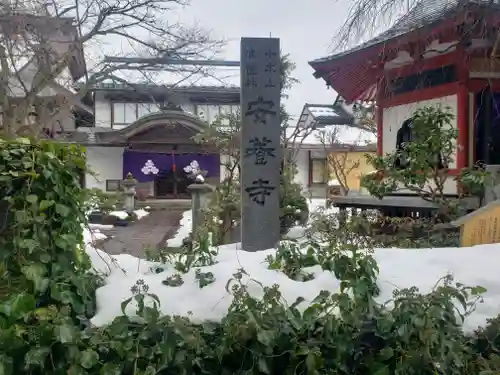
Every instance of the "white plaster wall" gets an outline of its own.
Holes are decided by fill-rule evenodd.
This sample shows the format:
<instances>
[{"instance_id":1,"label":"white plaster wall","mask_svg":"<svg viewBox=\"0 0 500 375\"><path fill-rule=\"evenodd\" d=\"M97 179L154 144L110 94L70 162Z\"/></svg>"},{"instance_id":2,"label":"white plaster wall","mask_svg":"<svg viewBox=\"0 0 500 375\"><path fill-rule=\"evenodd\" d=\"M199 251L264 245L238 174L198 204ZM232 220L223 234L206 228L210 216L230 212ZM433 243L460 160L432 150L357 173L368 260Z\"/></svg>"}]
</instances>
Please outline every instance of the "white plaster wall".
<instances>
[{"instance_id":1,"label":"white plaster wall","mask_svg":"<svg viewBox=\"0 0 500 375\"><path fill-rule=\"evenodd\" d=\"M397 133L404 121L411 117L416 110L428 106L440 107L444 110L447 106L451 112L455 115L451 122L451 126L455 128L457 127L456 115L457 115L457 95L451 95L449 96L423 101L406 104L383 109L383 138L382 143L383 149L383 153L391 153L395 151L396 147L396 141ZM456 168L456 162L454 159L449 168Z\"/></svg>"},{"instance_id":2,"label":"white plaster wall","mask_svg":"<svg viewBox=\"0 0 500 375\"><path fill-rule=\"evenodd\" d=\"M110 102L104 99L104 93L100 92L95 93L94 103L95 125L96 127L111 128L111 107Z\"/></svg>"},{"instance_id":3,"label":"white plaster wall","mask_svg":"<svg viewBox=\"0 0 500 375\"><path fill-rule=\"evenodd\" d=\"M437 98L429 100L417 102L386 108L384 108L383 115L383 129L382 150L384 154L394 152L396 148L397 133L404 121L409 118L418 109L429 106L440 107L444 110L448 107L451 112L455 115L451 122L451 126L455 128L457 127L457 122L456 118L457 112L457 95L451 95L445 97ZM456 182L450 177L445 185L445 194L456 194L457 192ZM454 155L450 165L450 169L456 168L456 155ZM406 193L404 190L402 193Z\"/></svg>"},{"instance_id":4,"label":"white plaster wall","mask_svg":"<svg viewBox=\"0 0 500 375\"><path fill-rule=\"evenodd\" d=\"M98 188L104 191L106 190L106 180L121 180L123 177L123 147L96 147L91 146L86 148L86 157L87 165L92 171L98 173L95 177L90 174L86 173L86 188Z\"/></svg>"},{"instance_id":5,"label":"white plaster wall","mask_svg":"<svg viewBox=\"0 0 500 375\"><path fill-rule=\"evenodd\" d=\"M302 188L307 196L309 189L308 185L309 181L309 172L308 174L309 165L308 150L293 150L293 158L296 164L297 169L297 173L294 177L294 182L300 184Z\"/></svg>"}]
</instances>

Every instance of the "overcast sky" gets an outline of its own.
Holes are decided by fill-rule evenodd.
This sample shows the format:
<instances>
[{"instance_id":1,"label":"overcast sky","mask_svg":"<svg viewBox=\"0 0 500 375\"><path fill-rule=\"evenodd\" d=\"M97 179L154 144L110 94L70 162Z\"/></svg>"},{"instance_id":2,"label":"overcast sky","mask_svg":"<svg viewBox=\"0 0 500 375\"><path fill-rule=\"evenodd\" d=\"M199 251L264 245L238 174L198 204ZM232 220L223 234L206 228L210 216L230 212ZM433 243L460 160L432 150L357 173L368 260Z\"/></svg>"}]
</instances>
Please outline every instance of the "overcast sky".
<instances>
[{"instance_id":1,"label":"overcast sky","mask_svg":"<svg viewBox=\"0 0 500 375\"><path fill-rule=\"evenodd\" d=\"M224 58L230 60L239 60L239 45L241 37L266 37L271 36L280 38L282 51L290 54L291 58L298 66L293 75L302 82L296 85L290 93L290 98L287 104L287 108L290 113L297 116L306 102L311 103L332 104L336 97L336 93L332 90L327 88L323 80L315 79L312 74L314 70L307 64L310 60L328 55L332 52L333 39L347 12L348 0L240 0L191 0L191 6L179 12L180 21L189 25L198 24L202 27L210 29L215 37L227 39L228 44L224 52ZM232 82L239 85L239 77Z\"/></svg>"}]
</instances>

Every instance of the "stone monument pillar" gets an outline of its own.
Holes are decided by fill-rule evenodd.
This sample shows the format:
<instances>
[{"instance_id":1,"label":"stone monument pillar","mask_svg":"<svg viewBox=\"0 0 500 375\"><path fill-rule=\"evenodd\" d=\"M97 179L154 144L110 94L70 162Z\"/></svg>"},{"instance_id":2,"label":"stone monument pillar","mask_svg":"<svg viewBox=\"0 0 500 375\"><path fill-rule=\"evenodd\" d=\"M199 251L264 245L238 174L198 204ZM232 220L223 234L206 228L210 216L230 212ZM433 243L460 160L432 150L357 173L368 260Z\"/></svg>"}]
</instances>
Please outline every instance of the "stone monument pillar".
<instances>
[{"instance_id":1,"label":"stone monument pillar","mask_svg":"<svg viewBox=\"0 0 500 375\"><path fill-rule=\"evenodd\" d=\"M485 184L485 189L484 202L485 205L490 203L496 200L500 199L500 165L486 165L485 170L489 174L489 178L487 180Z\"/></svg>"},{"instance_id":2,"label":"stone monument pillar","mask_svg":"<svg viewBox=\"0 0 500 375\"><path fill-rule=\"evenodd\" d=\"M241 65L240 69L241 89L241 162L241 228L242 250L257 251L277 247L280 237L279 205L280 183L280 172L282 157L281 142L280 89L281 84L280 73L280 41L276 38L241 38Z\"/></svg>"},{"instance_id":3,"label":"stone monument pillar","mask_svg":"<svg viewBox=\"0 0 500 375\"><path fill-rule=\"evenodd\" d=\"M212 186L208 184L204 183L193 183L186 188L191 192L192 218L192 233L195 233L202 220L201 214L201 210L207 206L208 202L208 198L210 193L214 190Z\"/></svg>"},{"instance_id":4,"label":"stone monument pillar","mask_svg":"<svg viewBox=\"0 0 500 375\"><path fill-rule=\"evenodd\" d=\"M135 196L136 192L135 188L137 184L137 181L130 172L125 179L121 182L121 186L122 186L124 190L125 198L124 207L126 212L130 214L134 212L135 208Z\"/></svg>"}]
</instances>

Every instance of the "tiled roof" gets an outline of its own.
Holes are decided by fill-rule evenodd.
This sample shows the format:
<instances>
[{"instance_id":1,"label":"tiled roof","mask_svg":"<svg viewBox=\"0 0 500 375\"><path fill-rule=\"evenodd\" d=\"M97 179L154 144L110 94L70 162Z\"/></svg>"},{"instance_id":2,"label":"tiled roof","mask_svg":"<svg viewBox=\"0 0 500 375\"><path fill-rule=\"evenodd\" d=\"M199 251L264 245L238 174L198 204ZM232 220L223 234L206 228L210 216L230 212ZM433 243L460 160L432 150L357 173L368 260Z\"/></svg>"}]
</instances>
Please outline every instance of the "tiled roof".
<instances>
[{"instance_id":1,"label":"tiled roof","mask_svg":"<svg viewBox=\"0 0 500 375\"><path fill-rule=\"evenodd\" d=\"M235 85L219 86L197 86L193 85L168 87L169 86L143 82L126 84L124 83L102 82L91 86L91 89L98 90L140 90L169 89L175 92L205 92L236 93L240 93L240 87Z\"/></svg>"},{"instance_id":2,"label":"tiled roof","mask_svg":"<svg viewBox=\"0 0 500 375\"><path fill-rule=\"evenodd\" d=\"M500 8L499 4L495 4L490 0L420 0L415 5L407 14L403 16L390 28L376 37L351 49L311 61L310 65L331 61L360 50L383 43L420 28L428 26L438 21L453 18L459 10L471 5L486 6Z\"/></svg>"}]
</instances>

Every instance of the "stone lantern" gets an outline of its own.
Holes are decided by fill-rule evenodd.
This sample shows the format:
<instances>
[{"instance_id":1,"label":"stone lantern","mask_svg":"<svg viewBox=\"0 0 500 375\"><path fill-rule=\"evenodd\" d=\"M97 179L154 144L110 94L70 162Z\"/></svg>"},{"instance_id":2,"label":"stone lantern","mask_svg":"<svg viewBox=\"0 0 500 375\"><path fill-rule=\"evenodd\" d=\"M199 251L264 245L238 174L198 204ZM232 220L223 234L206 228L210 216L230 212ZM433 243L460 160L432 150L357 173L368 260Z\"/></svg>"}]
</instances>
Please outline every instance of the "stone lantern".
<instances>
[{"instance_id":1,"label":"stone lantern","mask_svg":"<svg viewBox=\"0 0 500 375\"><path fill-rule=\"evenodd\" d=\"M125 209L128 214L132 214L135 209L135 196L136 192L135 188L137 184L137 180L133 177L131 173L128 173L125 179L120 183L123 188L125 196Z\"/></svg>"}]
</instances>

